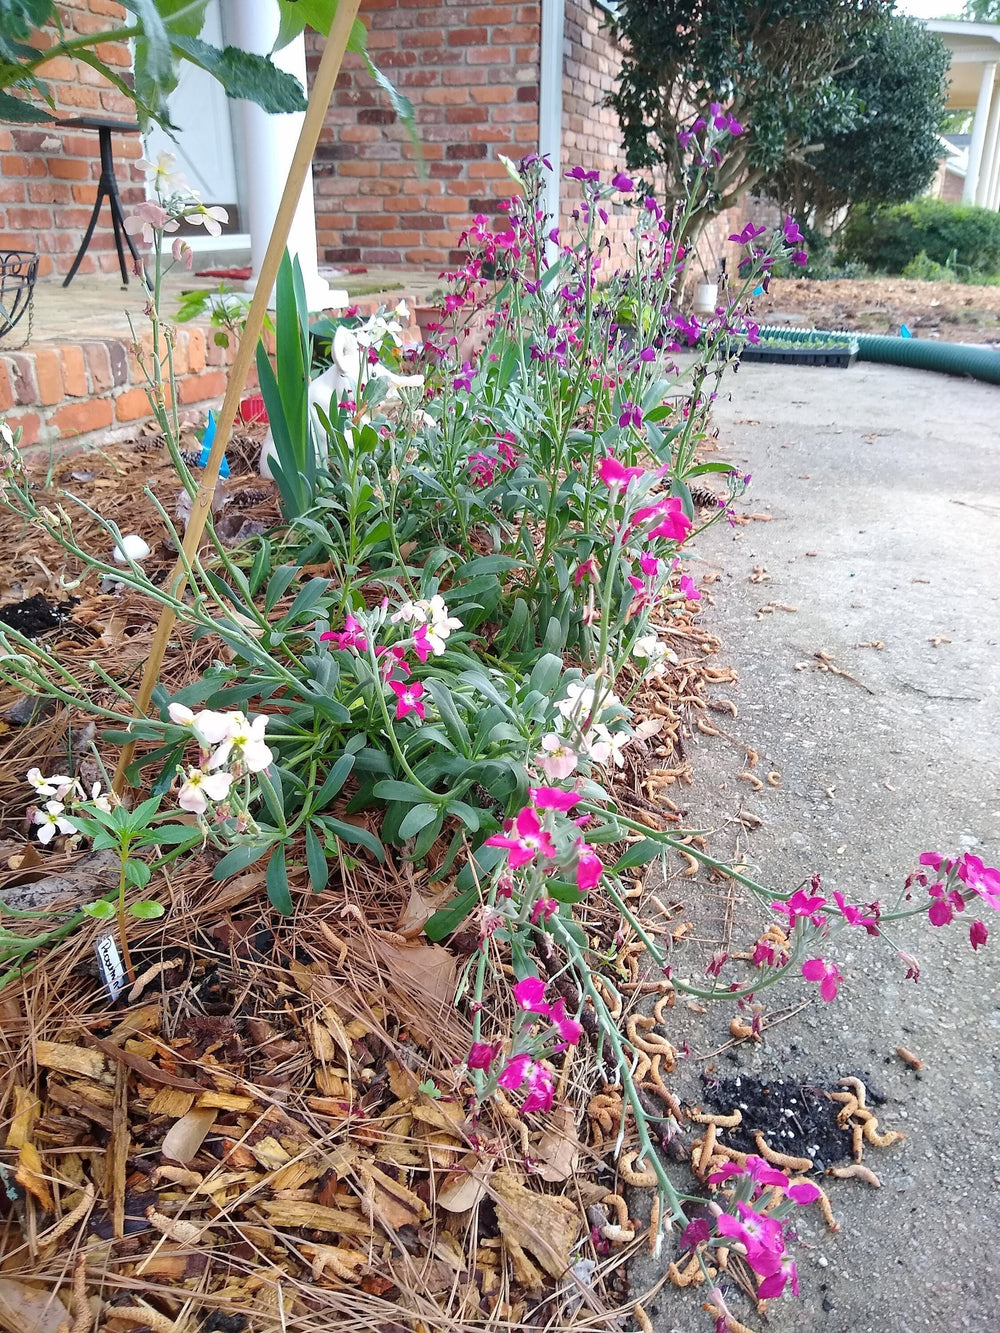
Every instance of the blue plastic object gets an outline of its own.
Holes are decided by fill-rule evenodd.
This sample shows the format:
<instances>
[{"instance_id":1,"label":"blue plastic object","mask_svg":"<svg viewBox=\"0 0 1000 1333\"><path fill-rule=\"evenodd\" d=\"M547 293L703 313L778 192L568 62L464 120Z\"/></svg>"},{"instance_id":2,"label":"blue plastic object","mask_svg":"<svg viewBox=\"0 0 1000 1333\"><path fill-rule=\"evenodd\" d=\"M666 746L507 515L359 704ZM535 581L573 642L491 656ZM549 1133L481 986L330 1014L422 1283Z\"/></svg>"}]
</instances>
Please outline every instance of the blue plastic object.
<instances>
[{"instance_id":1,"label":"blue plastic object","mask_svg":"<svg viewBox=\"0 0 1000 1333\"><path fill-rule=\"evenodd\" d=\"M908 327L904 324L900 324L900 337L905 338L912 338L912 334Z\"/></svg>"},{"instance_id":2,"label":"blue plastic object","mask_svg":"<svg viewBox=\"0 0 1000 1333\"><path fill-rule=\"evenodd\" d=\"M196 466L203 467L207 464L216 429L216 424L214 413L210 410L208 414L208 421L202 439L202 449ZM230 475L230 468L224 455L219 470L220 477L227 479Z\"/></svg>"}]
</instances>

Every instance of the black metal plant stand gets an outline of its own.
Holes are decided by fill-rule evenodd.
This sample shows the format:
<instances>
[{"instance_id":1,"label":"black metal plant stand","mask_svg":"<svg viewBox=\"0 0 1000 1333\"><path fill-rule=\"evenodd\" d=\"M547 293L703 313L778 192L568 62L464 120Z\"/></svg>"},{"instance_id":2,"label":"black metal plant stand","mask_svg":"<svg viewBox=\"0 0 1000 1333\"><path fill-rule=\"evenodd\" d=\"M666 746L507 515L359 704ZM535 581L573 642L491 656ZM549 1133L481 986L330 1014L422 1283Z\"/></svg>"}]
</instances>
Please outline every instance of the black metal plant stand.
<instances>
[{"instance_id":1,"label":"black metal plant stand","mask_svg":"<svg viewBox=\"0 0 1000 1333\"><path fill-rule=\"evenodd\" d=\"M128 285L129 279L122 242L127 246L137 267L141 269L142 261L134 243L125 228L123 208L115 176L111 136L113 132L124 134L138 133L140 128L137 123L85 116L63 119L59 125L98 130L99 137L101 170L96 201L83 242L62 285L67 287L75 275L92 238L105 196L109 201L117 253L123 284Z\"/></svg>"},{"instance_id":2,"label":"black metal plant stand","mask_svg":"<svg viewBox=\"0 0 1000 1333\"><path fill-rule=\"evenodd\" d=\"M40 258L37 253L17 250L0 250L0 339L6 336L28 312L28 332L25 343L30 339L31 331L34 287Z\"/></svg>"}]
</instances>

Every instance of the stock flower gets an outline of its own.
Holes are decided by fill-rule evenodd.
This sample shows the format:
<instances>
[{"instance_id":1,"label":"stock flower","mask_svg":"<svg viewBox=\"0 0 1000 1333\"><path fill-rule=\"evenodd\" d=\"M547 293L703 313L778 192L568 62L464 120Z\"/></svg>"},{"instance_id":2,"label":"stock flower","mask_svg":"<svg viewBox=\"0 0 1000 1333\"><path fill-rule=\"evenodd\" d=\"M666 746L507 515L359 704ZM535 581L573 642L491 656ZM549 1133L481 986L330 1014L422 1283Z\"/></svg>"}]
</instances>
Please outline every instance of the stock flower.
<instances>
[{"instance_id":1,"label":"stock flower","mask_svg":"<svg viewBox=\"0 0 1000 1333\"><path fill-rule=\"evenodd\" d=\"M599 583L599 575L596 563L593 558L589 558L577 565L573 575L573 581L574 587L578 587L585 579L594 584Z\"/></svg>"},{"instance_id":2,"label":"stock flower","mask_svg":"<svg viewBox=\"0 0 1000 1333\"><path fill-rule=\"evenodd\" d=\"M423 684L419 681L408 684L404 682L389 680L389 687L397 697L396 720L401 720L413 711L421 721L425 720L425 706L421 701L424 690Z\"/></svg>"},{"instance_id":3,"label":"stock flower","mask_svg":"<svg viewBox=\"0 0 1000 1333\"><path fill-rule=\"evenodd\" d=\"M796 1264L788 1254L781 1254L779 1261L779 1265L776 1271L764 1277L757 1290L757 1297L761 1300L775 1298L781 1295L786 1284L790 1283L793 1294L798 1297L799 1289Z\"/></svg>"},{"instance_id":4,"label":"stock flower","mask_svg":"<svg viewBox=\"0 0 1000 1333\"><path fill-rule=\"evenodd\" d=\"M961 893L957 890L947 891L945 884L940 882L928 887L928 893L932 899L928 912L928 917L931 924L937 927L941 927L950 923L956 913L964 910L965 902Z\"/></svg>"},{"instance_id":5,"label":"stock flower","mask_svg":"<svg viewBox=\"0 0 1000 1333\"><path fill-rule=\"evenodd\" d=\"M519 1007L524 1011L544 1015L550 1014L552 1008L544 998L545 982L539 977L526 977L513 986L512 992Z\"/></svg>"},{"instance_id":6,"label":"stock flower","mask_svg":"<svg viewBox=\"0 0 1000 1333\"><path fill-rule=\"evenodd\" d=\"M800 888L785 901L772 901L771 906L772 910L788 916L790 926L794 925L797 918L807 919L816 925L823 925L824 919L819 909L827 902L823 896L809 896Z\"/></svg>"},{"instance_id":7,"label":"stock flower","mask_svg":"<svg viewBox=\"0 0 1000 1333\"><path fill-rule=\"evenodd\" d=\"M630 193L634 191L635 187L634 179L620 171L613 176L610 184L616 189L624 193Z\"/></svg>"},{"instance_id":8,"label":"stock flower","mask_svg":"<svg viewBox=\"0 0 1000 1333\"><path fill-rule=\"evenodd\" d=\"M860 907L847 904L842 894L838 891L834 891L833 897L845 921L850 925L863 925L870 934L877 933L877 923L876 918L864 915Z\"/></svg>"},{"instance_id":9,"label":"stock flower","mask_svg":"<svg viewBox=\"0 0 1000 1333\"><path fill-rule=\"evenodd\" d=\"M39 768L35 767L28 770L25 778L39 796L60 798L60 794L65 795L75 784L74 779L67 775L56 775L49 777L44 777Z\"/></svg>"},{"instance_id":10,"label":"stock flower","mask_svg":"<svg viewBox=\"0 0 1000 1333\"><path fill-rule=\"evenodd\" d=\"M786 1194L791 1200L802 1207L816 1202L821 1196L821 1190L812 1181L801 1181L786 1187Z\"/></svg>"},{"instance_id":11,"label":"stock flower","mask_svg":"<svg viewBox=\"0 0 1000 1333\"><path fill-rule=\"evenodd\" d=\"M549 1016L562 1042L556 1049L561 1050L571 1045L577 1045L583 1033L582 1025L575 1019L569 1018L565 1011L565 1000L561 997L550 1007Z\"/></svg>"},{"instance_id":12,"label":"stock flower","mask_svg":"<svg viewBox=\"0 0 1000 1333\"><path fill-rule=\"evenodd\" d=\"M161 150L158 154L155 164L146 158L139 158L136 163L138 167L151 175L150 181L156 193L160 195L186 190L187 184L183 175L175 170L176 162L175 155Z\"/></svg>"},{"instance_id":13,"label":"stock flower","mask_svg":"<svg viewBox=\"0 0 1000 1333\"><path fill-rule=\"evenodd\" d=\"M740 1241L745 1246L747 1263L761 1276L767 1276L777 1271L780 1267L784 1251L782 1224L778 1219L758 1213L742 1200L737 1202L738 1218L724 1213L717 1219L716 1228L719 1234L730 1236Z\"/></svg>"},{"instance_id":14,"label":"stock flower","mask_svg":"<svg viewBox=\"0 0 1000 1333\"><path fill-rule=\"evenodd\" d=\"M801 973L806 980L820 983L820 993L823 1000L831 1003L836 997L839 987L843 980L842 974L834 963L821 958L807 960L802 964Z\"/></svg>"},{"instance_id":15,"label":"stock flower","mask_svg":"<svg viewBox=\"0 0 1000 1333\"><path fill-rule=\"evenodd\" d=\"M679 590L687 600L700 600L701 594L691 578L687 575L682 575L679 581Z\"/></svg>"},{"instance_id":16,"label":"stock flower","mask_svg":"<svg viewBox=\"0 0 1000 1333\"><path fill-rule=\"evenodd\" d=\"M39 826L37 836L40 843L47 844L58 834L71 834L75 832L75 826L61 815L65 808L62 802L54 800L50 800L45 803L44 809L35 809L33 816L33 822Z\"/></svg>"},{"instance_id":17,"label":"stock flower","mask_svg":"<svg viewBox=\"0 0 1000 1333\"><path fill-rule=\"evenodd\" d=\"M171 703L168 707L168 715L171 721L180 726L190 727L204 748L218 745L225 740L229 733L231 715L211 710L200 710L197 714L183 704Z\"/></svg>"},{"instance_id":18,"label":"stock flower","mask_svg":"<svg viewBox=\"0 0 1000 1333\"><path fill-rule=\"evenodd\" d=\"M604 865L592 847L584 841L578 844L578 857L576 871L576 878L577 888L582 891L587 891L594 888L599 882L604 870Z\"/></svg>"},{"instance_id":19,"label":"stock flower","mask_svg":"<svg viewBox=\"0 0 1000 1333\"><path fill-rule=\"evenodd\" d=\"M568 811L582 799L580 794L574 791L566 791L559 788L547 787L529 787L528 792L530 798L537 809L545 811L550 810L564 812Z\"/></svg>"},{"instance_id":20,"label":"stock flower","mask_svg":"<svg viewBox=\"0 0 1000 1333\"><path fill-rule=\"evenodd\" d=\"M588 170L579 165L577 165L565 173L565 178L572 179L582 182L598 182L600 179L600 173L596 170Z\"/></svg>"},{"instance_id":21,"label":"stock flower","mask_svg":"<svg viewBox=\"0 0 1000 1333\"><path fill-rule=\"evenodd\" d=\"M957 877L970 889L987 902L989 906L995 910L1000 910L1000 870L985 866L982 860L967 852L961 859L956 870Z\"/></svg>"},{"instance_id":22,"label":"stock flower","mask_svg":"<svg viewBox=\"0 0 1000 1333\"><path fill-rule=\"evenodd\" d=\"M227 734L209 760L207 768L213 770L230 760L241 764L251 773L261 772L273 762L273 753L264 741L264 732L268 723L267 715L260 715L251 722L242 712L235 711L228 715L229 723Z\"/></svg>"},{"instance_id":23,"label":"stock flower","mask_svg":"<svg viewBox=\"0 0 1000 1333\"><path fill-rule=\"evenodd\" d=\"M345 618L343 631L336 632L331 630L327 631L320 635L320 641L329 641L334 643L335 647L341 650L356 650L359 654L367 651L367 638L364 631L364 626L349 612Z\"/></svg>"},{"instance_id":24,"label":"stock flower","mask_svg":"<svg viewBox=\"0 0 1000 1333\"><path fill-rule=\"evenodd\" d=\"M503 1045L499 1042L492 1044L480 1042L473 1042L466 1060L467 1068L474 1069L489 1070L490 1066L500 1053Z\"/></svg>"},{"instance_id":25,"label":"stock flower","mask_svg":"<svg viewBox=\"0 0 1000 1333\"><path fill-rule=\"evenodd\" d=\"M222 224L228 223L229 217L227 210L220 206L207 206L199 201L195 207L185 211L186 220L193 225L204 225L206 232L214 238L222 234ZM173 229L168 227L167 231Z\"/></svg>"},{"instance_id":26,"label":"stock flower","mask_svg":"<svg viewBox=\"0 0 1000 1333\"><path fill-rule=\"evenodd\" d=\"M555 856L556 850L549 834L543 830L537 812L529 805L520 811L512 823L508 833L491 835L484 845L508 849L508 864L512 870L533 861L537 855L547 858Z\"/></svg>"},{"instance_id":27,"label":"stock flower","mask_svg":"<svg viewBox=\"0 0 1000 1333\"><path fill-rule=\"evenodd\" d=\"M755 238L765 232L766 228L763 225L756 228L752 222L748 222L740 233L731 234L728 239L732 242L742 245L750 244Z\"/></svg>"},{"instance_id":28,"label":"stock flower","mask_svg":"<svg viewBox=\"0 0 1000 1333\"><path fill-rule=\"evenodd\" d=\"M172 232L177 230L179 223L170 217L166 209L152 200L146 200L135 205L134 211L124 219L125 230L131 235L139 234L144 244L152 244L156 231Z\"/></svg>"},{"instance_id":29,"label":"stock flower","mask_svg":"<svg viewBox=\"0 0 1000 1333\"><path fill-rule=\"evenodd\" d=\"M976 950L987 942L988 935L988 931L984 923L978 920L973 922L970 928L970 943L973 950Z\"/></svg>"},{"instance_id":30,"label":"stock flower","mask_svg":"<svg viewBox=\"0 0 1000 1333\"><path fill-rule=\"evenodd\" d=\"M633 733L625 730L612 733L604 723L597 723L592 727L587 740L587 753L596 763L605 766L612 761L616 767L624 767L625 759L622 751L633 740Z\"/></svg>"},{"instance_id":31,"label":"stock flower","mask_svg":"<svg viewBox=\"0 0 1000 1333\"><path fill-rule=\"evenodd\" d=\"M538 1110L547 1111L551 1109L554 1099L555 1088L552 1073L546 1066L538 1062L533 1062L528 1068L526 1073L528 1089L528 1093L521 1106L522 1113L527 1113Z\"/></svg>"},{"instance_id":32,"label":"stock flower","mask_svg":"<svg viewBox=\"0 0 1000 1333\"><path fill-rule=\"evenodd\" d=\"M181 237L177 237L172 241L171 251L172 257L175 262L183 262L184 266L189 270L193 267L193 251L190 245Z\"/></svg>"},{"instance_id":33,"label":"stock flower","mask_svg":"<svg viewBox=\"0 0 1000 1333\"><path fill-rule=\"evenodd\" d=\"M557 900L547 897L540 897L534 902L530 915L531 924L537 926L540 921L547 921L556 912L558 905Z\"/></svg>"},{"instance_id":34,"label":"stock flower","mask_svg":"<svg viewBox=\"0 0 1000 1333\"><path fill-rule=\"evenodd\" d=\"M568 777L577 767L578 757L575 751L567 745L564 739L555 733L548 733L541 741L542 753L535 757L535 762L551 781L560 781Z\"/></svg>"},{"instance_id":35,"label":"stock flower","mask_svg":"<svg viewBox=\"0 0 1000 1333\"><path fill-rule=\"evenodd\" d=\"M661 642L655 634L650 633L638 637L632 645L632 656L647 663L645 673L647 677L662 677L665 673L667 661L677 661L675 654Z\"/></svg>"},{"instance_id":36,"label":"stock flower","mask_svg":"<svg viewBox=\"0 0 1000 1333\"><path fill-rule=\"evenodd\" d=\"M634 478L642 477L645 473L646 469L642 467L628 467L624 465L612 455L608 454L599 461L597 470L601 482L613 490L628 487Z\"/></svg>"},{"instance_id":37,"label":"stock flower","mask_svg":"<svg viewBox=\"0 0 1000 1333\"><path fill-rule=\"evenodd\" d=\"M188 767L185 779L178 794L178 804L181 809L197 814L202 814L206 811L209 801L222 801L228 796L233 780L232 773L213 772L207 773L196 767Z\"/></svg>"},{"instance_id":38,"label":"stock flower","mask_svg":"<svg viewBox=\"0 0 1000 1333\"><path fill-rule=\"evenodd\" d=\"M621 406L618 422L620 427L627 428L631 423L637 430L641 429L643 421L643 413L640 406L630 401L626 401Z\"/></svg>"},{"instance_id":39,"label":"stock flower","mask_svg":"<svg viewBox=\"0 0 1000 1333\"><path fill-rule=\"evenodd\" d=\"M804 238L800 230L796 221L790 216L786 216L783 221L782 228L784 239L787 245L793 246L803 242Z\"/></svg>"}]
</instances>

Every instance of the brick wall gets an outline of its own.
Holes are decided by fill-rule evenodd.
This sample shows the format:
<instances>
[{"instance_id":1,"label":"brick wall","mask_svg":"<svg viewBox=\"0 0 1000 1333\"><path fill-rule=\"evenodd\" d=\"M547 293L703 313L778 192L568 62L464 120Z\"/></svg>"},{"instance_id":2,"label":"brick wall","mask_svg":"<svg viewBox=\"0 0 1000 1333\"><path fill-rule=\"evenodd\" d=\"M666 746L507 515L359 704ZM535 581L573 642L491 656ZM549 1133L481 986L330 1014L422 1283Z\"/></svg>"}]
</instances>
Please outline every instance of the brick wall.
<instances>
[{"instance_id":1,"label":"brick wall","mask_svg":"<svg viewBox=\"0 0 1000 1333\"><path fill-rule=\"evenodd\" d=\"M368 46L374 59L412 101L429 178L418 177L413 146L357 57L347 56L313 164L320 262L370 265L407 263L439 266L454 262L455 239L476 213L497 214L499 201L513 189L496 155L499 150L516 159L537 146L540 4L519 0L477 4L462 0L363 0L361 13L369 28ZM307 48L311 63L318 59L315 41Z\"/></svg>"},{"instance_id":2,"label":"brick wall","mask_svg":"<svg viewBox=\"0 0 1000 1333\"><path fill-rule=\"evenodd\" d=\"M41 253L40 274L66 274L82 239L94 204L100 170L97 132L46 125L0 125L0 248L37 250ZM39 69L39 74L49 85L56 103L56 114L106 116L135 121L133 103L88 66L59 56ZM115 0L65 0L59 7L68 37L106 31L124 22L125 12ZM107 204L81 266L80 273L118 270ZM145 197L142 185L129 185L129 162L142 155L139 135L114 136L113 145L117 176L125 203ZM131 55L125 43L108 43L101 48L102 58L125 78L130 76ZM42 34L50 45L56 35Z\"/></svg>"}]
</instances>

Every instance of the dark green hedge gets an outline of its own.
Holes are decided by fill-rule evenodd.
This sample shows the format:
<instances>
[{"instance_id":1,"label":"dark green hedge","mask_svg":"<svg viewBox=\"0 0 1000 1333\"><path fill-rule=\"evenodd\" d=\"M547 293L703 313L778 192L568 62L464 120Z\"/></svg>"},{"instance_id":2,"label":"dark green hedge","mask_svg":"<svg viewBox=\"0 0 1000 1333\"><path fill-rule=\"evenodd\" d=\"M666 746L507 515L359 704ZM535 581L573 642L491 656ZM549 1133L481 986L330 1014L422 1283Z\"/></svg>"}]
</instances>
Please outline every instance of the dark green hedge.
<instances>
[{"instance_id":1,"label":"dark green hedge","mask_svg":"<svg viewBox=\"0 0 1000 1333\"><path fill-rule=\"evenodd\" d=\"M858 208L853 211L843 233L840 254L841 260L862 262L877 270L899 274L921 251L938 264L947 265L954 254L955 263L985 275L1000 272L1000 214L986 208L948 203L937 199L923 198L912 203L874 208Z\"/></svg>"}]
</instances>

